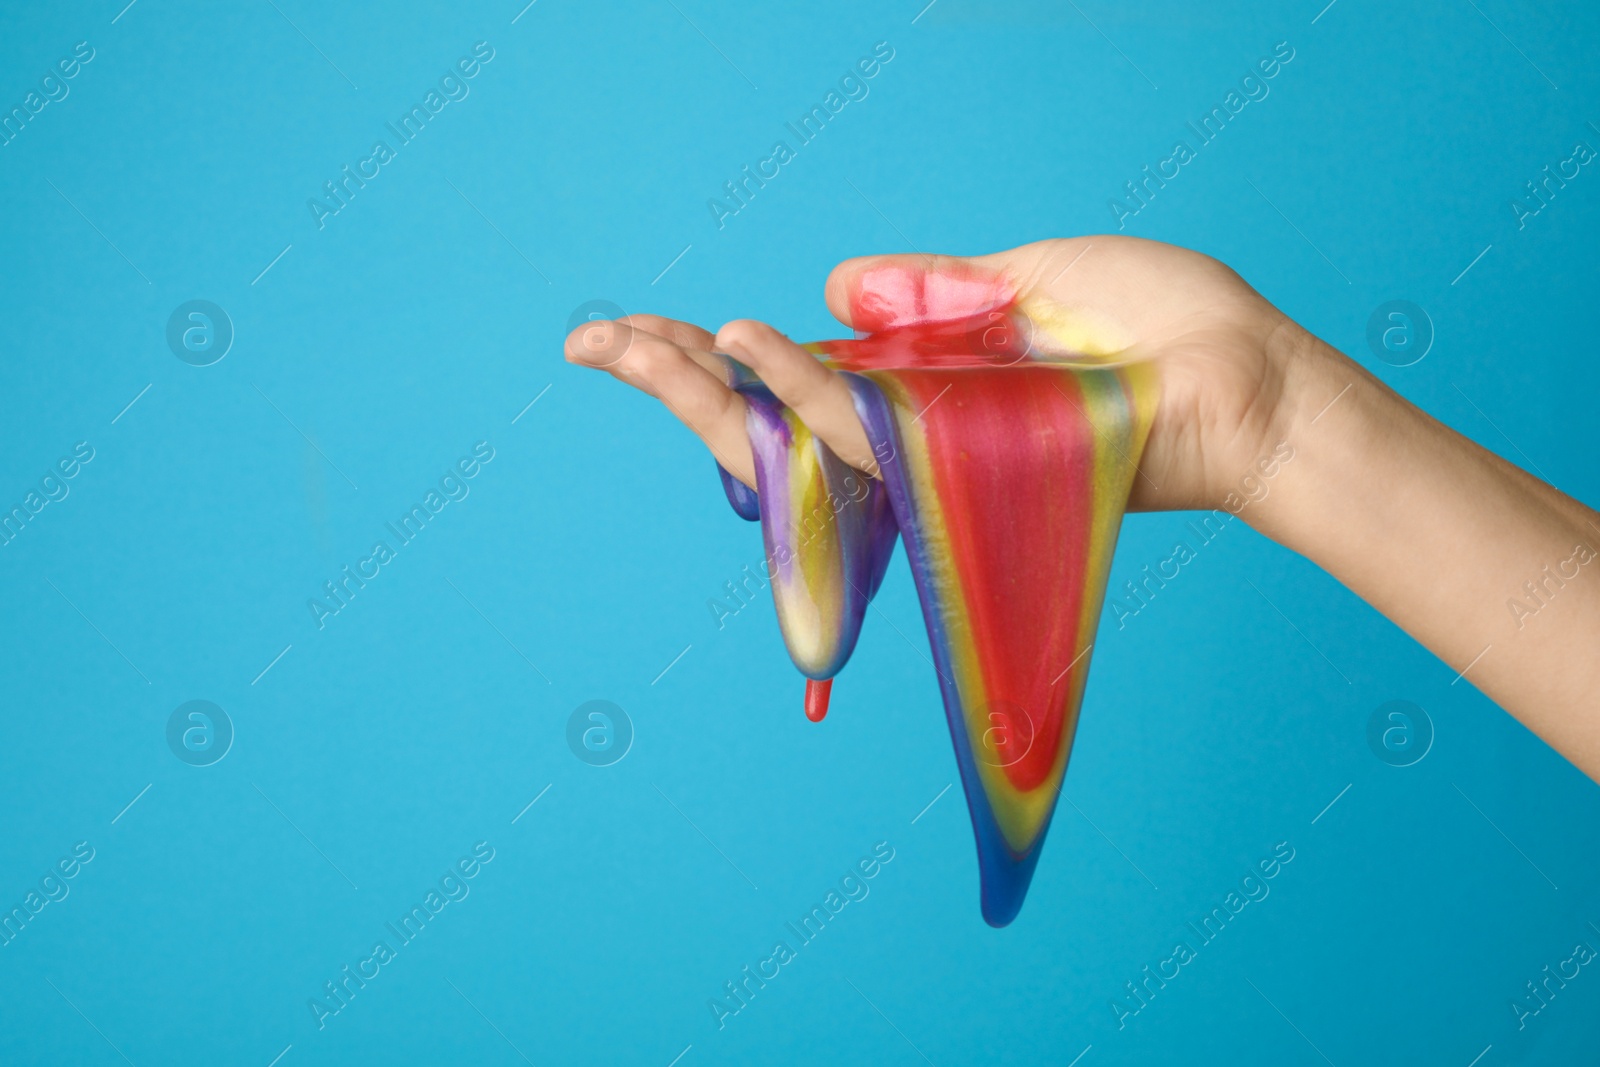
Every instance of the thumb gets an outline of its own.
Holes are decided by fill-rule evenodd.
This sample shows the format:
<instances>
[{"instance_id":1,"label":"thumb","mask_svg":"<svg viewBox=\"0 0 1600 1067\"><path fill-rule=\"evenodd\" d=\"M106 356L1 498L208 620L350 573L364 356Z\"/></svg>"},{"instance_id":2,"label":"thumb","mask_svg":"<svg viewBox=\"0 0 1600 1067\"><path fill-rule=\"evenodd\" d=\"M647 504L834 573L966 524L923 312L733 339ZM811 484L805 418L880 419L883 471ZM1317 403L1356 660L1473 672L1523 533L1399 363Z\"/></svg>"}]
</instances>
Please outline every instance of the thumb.
<instances>
[{"instance_id":1,"label":"thumb","mask_svg":"<svg viewBox=\"0 0 1600 1067\"><path fill-rule=\"evenodd\" d=\"M829 309L840 322L863 333L919 322L966 318L1011 304L1019 289L1007 268L1005 254L973 258L937 255L907 254L859 257L846 260L833 269L826 283L825 296Z\"/></svg>"}]
</instances>

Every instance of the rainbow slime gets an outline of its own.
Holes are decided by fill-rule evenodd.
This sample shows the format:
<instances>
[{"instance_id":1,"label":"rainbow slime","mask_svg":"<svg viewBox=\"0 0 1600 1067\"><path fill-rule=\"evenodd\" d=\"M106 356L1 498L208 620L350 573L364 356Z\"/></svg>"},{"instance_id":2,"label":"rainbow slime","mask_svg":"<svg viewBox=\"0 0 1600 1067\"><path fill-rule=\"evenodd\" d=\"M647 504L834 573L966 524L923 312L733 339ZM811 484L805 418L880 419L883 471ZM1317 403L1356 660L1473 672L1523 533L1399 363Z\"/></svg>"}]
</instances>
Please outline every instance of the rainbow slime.
<instances>
[{"instance_id":1,"label":"rainbow slime","mask_svg":"<svg viewBox=\"0 0 1600 1067\"><path fill-rule=\"evenodd\" d=\"M1020 911L1061 788L1082 700L1113 549L1154 409L1156 386L1149 366L1071 352L1011 301L943 320L882 316L863 337L806 346L845 379L881 471L879 480L843 464L746 366L727 359L728 383L746 398L757 481L756 493L718 467L731 505L745 520L760 520L780 629L795 665L809 680L829 680L847 663L898 539L904 537L978 848L983 918L994 927L1007 926Z\"/></svg>"}]
</instances>

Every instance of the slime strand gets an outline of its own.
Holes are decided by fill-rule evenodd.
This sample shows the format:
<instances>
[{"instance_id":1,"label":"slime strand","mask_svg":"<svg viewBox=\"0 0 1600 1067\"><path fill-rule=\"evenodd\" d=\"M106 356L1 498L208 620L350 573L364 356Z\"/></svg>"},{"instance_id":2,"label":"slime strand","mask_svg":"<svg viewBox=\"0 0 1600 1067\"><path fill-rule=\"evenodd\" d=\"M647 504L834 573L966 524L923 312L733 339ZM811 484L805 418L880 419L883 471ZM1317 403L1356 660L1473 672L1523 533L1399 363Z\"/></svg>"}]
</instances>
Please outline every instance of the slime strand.
<instances>
[{"instance_id":1,"label":"slime strand","mask_svg":"<svg viewBox=\"0 0 1600 1067\"><path fill-rule=\"evenodd\" d=\"M1116 538L1154 410L1156 383L1149 365L1114 363L1084 352L1080 328L1041 327L990 281L960 278L933 288L929 275L908 313L905 299L858 303L855 320L878 328L863 337L808 346L845 379L883 477L874 480L842 464L746 367L728 359L729 383L747 399L758 494L722 473L729 501L741 517L761 522L780 627L793 662L807 678L806 717L821 720L832 678L848 659L898 539L904 537L977 843L983 917L994 927L1008 925L1021 908L1064 779Z\"/></svg>"},{"instance_id":2,"label":"slime strand","mask_svg":"<svg viewBox=\"0 0 1600 1067\"><path fill-rule=\"evenodd\" d=\"M821 680L807 679L804 704L806 718L812 722L821 722L827 714L831 692L832 679Z\"/></svg>"}]
</instances>

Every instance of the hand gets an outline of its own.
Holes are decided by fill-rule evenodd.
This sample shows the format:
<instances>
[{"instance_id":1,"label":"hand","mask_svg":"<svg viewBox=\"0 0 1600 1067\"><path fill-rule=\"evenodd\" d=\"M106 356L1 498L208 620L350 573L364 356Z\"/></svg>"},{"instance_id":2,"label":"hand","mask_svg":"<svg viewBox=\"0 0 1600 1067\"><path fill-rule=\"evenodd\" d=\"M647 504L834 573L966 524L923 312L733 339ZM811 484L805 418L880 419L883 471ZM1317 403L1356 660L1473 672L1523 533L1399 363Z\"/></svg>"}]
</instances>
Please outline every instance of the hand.
<instances>
[{"instance_id":1,"label":"hand","mask_svg":"<svg viewBox=\"0 0 1600 1067\"><path fill-rule=\"evenodd\" d=\"M1130 237L1098 236L1045 241L985 257L879 256L848 260L833 271L826 286L827 304L842 324L861 330L979 313L1013 298L1045 345L1065 343L1079 350L1152 362L1160 379L1160 401L1130 500L1131 510L1218 508L1243 475L1281 439L1283 402L1299 354L1312 350L1313 339L1225 266L1199 253ZM747 364L843 461L875 474L873 457L843 381L811 354L768 325L750 320L731 321L714 336L700 327L656 316L633 315L614 323L592 323L567 338L567 360L600 368L658 398L702 438L730 474L751 485L754 481L742 398L725 384L722 362L712 352L724 352Z\"/></svg>"},{"instance_id":2,"label":"hand","mask_svg":"<svg viewBox=\"0 0 1600 1067\"><path fill-rule=\"evenodd\" d=\"M1014 298L1045 341L1077 352L1147 361L1158 375L1161 396L1128 505L1135 510L1229 507L1258 531L1318 563L1600 782L1600 656L1600 515L1466 439L1405 401L1365 370L1291 321L1225 266L1201 254L1134 238L1097 236L1042 242L985 257L891 256L848 260L833 271L825 290L829 307L843 324L862 330L981 313ZM714 336L699 327L654 316L631 316L618 322L589 324L567 338L567 359L601 368L659 398L703 439L731 475L755 484L743 399L727 386L718 350L745 362L843 460L871 473L874 462L842 378L769 326L749 320L730 322ZM1288 443L1295 459L1246 510L1233 494L1280 443Z\"/></svg>"}]
</instances>

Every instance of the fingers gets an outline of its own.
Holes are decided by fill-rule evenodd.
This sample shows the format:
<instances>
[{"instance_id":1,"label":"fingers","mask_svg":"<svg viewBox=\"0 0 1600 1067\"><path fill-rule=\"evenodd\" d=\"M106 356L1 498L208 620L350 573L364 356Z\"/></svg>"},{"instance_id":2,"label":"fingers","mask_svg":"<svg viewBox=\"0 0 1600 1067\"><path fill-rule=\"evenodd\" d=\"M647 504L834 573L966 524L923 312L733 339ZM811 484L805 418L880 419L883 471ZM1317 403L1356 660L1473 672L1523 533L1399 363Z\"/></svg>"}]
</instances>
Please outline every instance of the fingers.
<instances>
[{"instance_id":1,"label":"fingers","mask_svg":"<svg viewBox=\"0 0 1600 1067\"><path fill-rule=\"evenodd\" d=\"M682 348L697 363L726 385L730 385L731 372L723 358L713 354L715 336L709 331L695 324L652 314L629 314L618 320L645 332L663 337Z\"/></svg>"},{"instance_id":2,"label":"fingers","mask_svg":"<svg viewBox=\"0 0 1600 1067\"><path fill-rule=\"evenodd\" d=\"M844 462L876 476L879 469L866 435L855 412L850 389L839 376L819 362L816 357L768 325L754 320L737 320L726 325L716 334L716 347L749 366L771 390Z\"/></svg>"},{"instance_id":3,"label":"fingers","mask_svg":"<svg viewBox=\"0 0 1600 1067\"><path fill-rule=\"evenodd\" d=\"M602 370L660 400L681 421L698 435L728 472L750 487L755 488L754 462L746 429L744 400L723 382L721 361L703 349L693 349L642 327L647 320L688 341L710 340L710 334L691 325L651 316L631 316L628 321L590 322L574 330L565 341L566 360Z\"/></svg>"},{"instance_id":4,"label":"fingers","mask_svg":"<svg viewBox=\"0 0 1600 1067\"><path fill-rule=\"evenodd\" d=\"M713 356L708 362L702 362L701 356L710 357L715 339L711 332L695 324L653 314L628 314L617 320L643 331L663 338L683 348L698 362L714 370L721 365Z\"/></svg>"}]
</instances>

